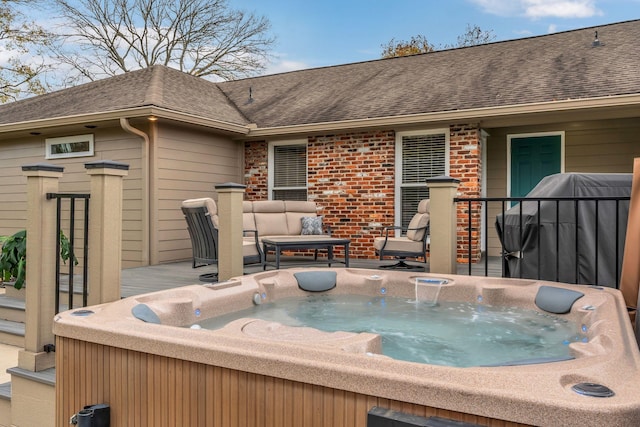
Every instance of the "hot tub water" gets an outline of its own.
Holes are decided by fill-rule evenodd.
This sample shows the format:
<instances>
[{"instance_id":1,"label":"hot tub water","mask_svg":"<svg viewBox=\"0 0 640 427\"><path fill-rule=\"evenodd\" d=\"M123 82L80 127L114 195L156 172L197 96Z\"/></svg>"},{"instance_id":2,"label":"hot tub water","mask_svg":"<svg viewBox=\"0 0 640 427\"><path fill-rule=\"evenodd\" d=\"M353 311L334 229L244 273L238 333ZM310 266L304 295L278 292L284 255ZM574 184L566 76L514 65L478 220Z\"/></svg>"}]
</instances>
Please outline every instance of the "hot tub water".
<instances>
[{"instance_id":1,"label":"hot tub water","mask_svg":"<svg viewBox=\"0 0 640 427\"><path fill-rule=\"evenodd\" d=\"M545 313L511 307L496 307L479 303L441 301L437 303L385 296L374 297L355 295L340 295L315 294L307 296L284 298L275 302L262 304L237 312L199 322L199 326L206 329L218 329L237 318L254 318L276 322L289 326L304 326L326 331L368 332L381 335L383 354L395 359L421 363L461 367L526 363L536 360L563 360L571 358L568 343L586 340L586 331L564 319Z\"/></svg>"}]
</instances>

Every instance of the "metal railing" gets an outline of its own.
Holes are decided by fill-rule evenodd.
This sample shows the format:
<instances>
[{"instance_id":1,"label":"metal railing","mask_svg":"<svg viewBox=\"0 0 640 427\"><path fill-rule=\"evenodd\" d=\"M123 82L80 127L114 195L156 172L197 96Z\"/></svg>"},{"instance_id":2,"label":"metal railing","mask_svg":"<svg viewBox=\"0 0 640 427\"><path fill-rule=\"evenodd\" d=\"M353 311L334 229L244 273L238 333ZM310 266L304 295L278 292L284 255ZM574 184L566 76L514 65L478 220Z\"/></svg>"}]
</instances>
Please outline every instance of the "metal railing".
<instances>
[{"instance_id":1,"label":"metal railing","mask_svg":"<svg viewBox=\"0 0 640 427\"><path fill-rule=\"evenodd\" d=\"M57 206L56 233L56 254L60 255L61 247L61 243L60 238L62 230L62 204L63 200L69 200L69 214L68 225L69 233L68 240L69 244L68 271L68 309L74 308L74 295L75 275L74 271L76 256L76 200L84 201L83 211L82 236L83 234L82 261L82 307L87 306L88 294L88 246L89 204L90 194L47 193L47 200L56 199ZM57 255L56 262L55 299L56 313L60 312L61 274L61 257Z\"/></svg>"},{"instance_id":2,"label":"metal railing","mask_svg":"<svg viewBox=\"0 0 640 427\"><path fill-rule=\"evenodd\" d=\"M496 237L500 244L501 276L608 286L618 288L623 254L630 197L510 197L506 198L455 198L454 202L465 205L462 209L466 215L465 229L466 235L462 242L463 248L466 244L466 255L468 266L468 274L472 275L472 263L479 261L484 263L484 275L489 276L489 260L486 242L489 238L490 204L498 204L500 210L494 210ZM479 230L485 238L485 247L481 247L479 242L473 243L473 235L478 235ZM601 241L607 239L606 251L614 246L613 253L606 252L603 260ZM603 209L616 219L603 216ZM474 223L473 218L478 218L479 213L481 220ZM547 248L549 253L543 254L543 246ZM459 233L458 241L460 248L461 238ZM568 270L573 270L572 274L568 274ZM518 204L510 207L513 202Z\"/></svg>"}]
</instances>

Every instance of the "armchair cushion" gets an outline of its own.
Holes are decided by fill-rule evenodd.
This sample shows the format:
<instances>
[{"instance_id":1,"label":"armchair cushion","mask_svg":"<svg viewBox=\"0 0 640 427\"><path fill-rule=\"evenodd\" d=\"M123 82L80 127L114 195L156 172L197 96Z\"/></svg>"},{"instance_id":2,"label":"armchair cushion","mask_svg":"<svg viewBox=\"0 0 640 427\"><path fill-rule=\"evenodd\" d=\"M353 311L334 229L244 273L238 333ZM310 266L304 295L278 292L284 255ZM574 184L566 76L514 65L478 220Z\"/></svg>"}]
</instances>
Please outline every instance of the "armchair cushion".
<instances>
[{"instance_id":1,"label":"armchair cushion","mask_svg":"<svg viewBox=\"0 0 640 427\"><path fill-rule=\"evenodd\" d=\"M411 240L421 242L425 234L427 225L429 224L430 215L427 213L416 213L413 217L408 226L406 234L406 237Z\"/></svg>"},{"instance_id":2,"label":"armchair cushion","mask_svg":"<svg viewBox=\"0 0 640 427\"><path fill-rule=\"evenodd\" d=\"M301 235L319 235L323 234L322 227L322 216L316 216L314 217L302 217L301 219L302 227L301 231Z\"/></svg>"},{"instance_id":3,"label":"armchair cushion","mask_svg":"<svg viewBox=\"0 0 640 427\"><path fill-rule=\"evenodd\" d=\"M374 247L377 251L384 250L384 252L397 253L395 252L417 253L422 255L423 243L420 241L416 241L403 237L389 237L385 239L385 237L376 237L374 240Z\"/></svg>"},{"instance_id":4,"label":"armchair cushion","mask_svg":"<svg viewBox=\"0 0 640 427\"><path fill-rule=\"evenodd\" d=\"M430 217L430 199L422 199L418 205L417 212L409 223L408 228L406 234L407 238L416 241L421 241L425 236L426 228L429 223Z\"/></svg>"}]
</instances>

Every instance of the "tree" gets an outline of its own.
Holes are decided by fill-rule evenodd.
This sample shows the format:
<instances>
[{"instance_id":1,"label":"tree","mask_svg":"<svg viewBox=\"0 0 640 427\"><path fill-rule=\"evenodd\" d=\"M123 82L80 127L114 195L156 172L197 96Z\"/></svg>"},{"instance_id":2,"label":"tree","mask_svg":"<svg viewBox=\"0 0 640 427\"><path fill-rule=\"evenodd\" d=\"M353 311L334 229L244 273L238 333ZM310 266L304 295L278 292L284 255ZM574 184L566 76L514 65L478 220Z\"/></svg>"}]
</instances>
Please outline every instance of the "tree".
<instances>
[{"instance_id":1,"label":"tree","mask_svg":"<svg viewBox=\"0 0 640 427\"><path fill-rule=\"evenodd\" d=\"M492 30L485 31L476 25L472 26L467 23L466 32L462 35L457 37L457 45L447 45L437 48L426 40L428 39L423 35L413 36L410 41L396 41L393 38L389 43L381 45L383 49L381 57L388 58L418 54L431 52L436 50L466 47L488 43L496 39Z\"/></svg>"},{"instance_id":2,"label":"tree","mask_svg":"<svg viewBox=\"0 0 640 427\"><path fill-rule=\"evenodd\" d=\"M49 68L39 56L43 47L49 43L49 36L41 27L25 20L25 16L16 8L24 1L20 0L9 1L5 0L0 0L0 59L0 99L0 103L5 103L28 95L41 94L46 91L45 84L41 79Z\"/></svg>"},{"instance_id":3,"label":"tree","mask_svg":"<svg viewBox=\"0 0 640 427\"><path fill-rule=\"evenodd\" d=\"M457 47L466 47L489 43L495 40L496 37L492 30L487 30L489 31L482 30L479 26L475 25L473 27L469 24L467 24L466 31L465 33L457 38Z\"/></svg>"},{"instance_id":4,"label":"tree","mask_svg":"<svg viewBox=\"0 0 640 427\"><path fill-rule=\"evenodd\" d=\"M393 39L385 45L382 45L383 50L382 54L382 58L389 58L403 56L407 56L416 54L432 52L436 48L430 43L429 43L426 37L422 35L413 36L409 42L403 40L397 41Z\"/></svg>"},{"instance_id":5,"label":"tree","mask_svg":"<svg viewBox=\"0 0 640 427\"><path fill-rule=\"evenodd\" d=\"M67 28L66 34L62 34L55 50L58 60L71 67L74 72L65 84L76 83L81 80L93 80L159 64L163 64L200 77L231 79L253 75L264 68L268 55L268 51L274 40L268 34L270 23L266 18L236 10L229 9L226 0L54 0Z\"/></svg>"}]
</instances>

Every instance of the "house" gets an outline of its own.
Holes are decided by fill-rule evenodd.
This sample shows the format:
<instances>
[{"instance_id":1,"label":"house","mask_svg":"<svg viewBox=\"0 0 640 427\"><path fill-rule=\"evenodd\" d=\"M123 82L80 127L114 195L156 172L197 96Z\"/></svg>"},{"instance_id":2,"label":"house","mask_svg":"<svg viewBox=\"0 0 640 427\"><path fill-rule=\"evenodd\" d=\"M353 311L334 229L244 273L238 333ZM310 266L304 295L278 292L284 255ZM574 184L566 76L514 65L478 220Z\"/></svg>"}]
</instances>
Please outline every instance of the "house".
<instances>
[{"instance_id":1,"label":"house","mask_svg":"<svg viewBox=\"0 0 640 427\"><path fill-rule=\"evenodd\" d=\"M311 199L323 207L322 214L337 236L351 238L351 257L374 257L372 239L380 233L380 225L408 223L418 201L429 195L424 180L430 176L448 175L461 180L459 192L462 196L524 196L543 176L557 172L632 172L632 158L640 156L640 20L636 20L552 34L418 55L305 70L220 83L209 82L160 65L0 106L0 236L24 227L26 198L21 166L42 161L66 167L59 191L86 192L89 186L83 163L100 159L120 161L131 165L124 184L123 267L134 267L190 258L190 242L179 207L183 199L214 194L214 185L226 182L245 183L247 199ZM481 236L488 241L488 252L497 251L493 236ZM482 218L474 217L475 228Z\"/></svg>"}]
</instances>

